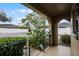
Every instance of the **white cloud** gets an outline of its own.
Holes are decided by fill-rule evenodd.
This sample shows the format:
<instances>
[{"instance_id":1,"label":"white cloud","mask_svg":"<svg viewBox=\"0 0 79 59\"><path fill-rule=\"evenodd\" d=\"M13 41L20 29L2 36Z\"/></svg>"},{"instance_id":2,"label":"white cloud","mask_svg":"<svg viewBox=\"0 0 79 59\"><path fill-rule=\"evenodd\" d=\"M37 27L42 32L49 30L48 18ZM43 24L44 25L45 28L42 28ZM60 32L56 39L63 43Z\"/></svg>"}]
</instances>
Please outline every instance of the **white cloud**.
<instances>
[{"instance_id":1,"label":"white cloud","mask_svg":"<svg viewBox=\"0 0 79 59\"><path fill-rule=\"evenodd\" d=\"M17 12L14 10L10 12L13 14Z\"/></svg>"},{"instance_id":2,"label":"white cloud","mask_svg":"<svg viewBox=\"0 0 79 59\"><path fill-rule=\"evenodd\" d=\"M19 9L18 12L25 13L27 12L26 9Z\"/></svg>"},{"instance_id":3,"label":"white cloud","mask_svg":"<svg viewBox=\"0 0 79 59\"><path fill-rule=\"evenodd\" d=\"M17 17L16 20L18 21L22 21L20 20L26 17L24 16L20 16L22 17Z\"/></svg>"},{"instance_id":4,"label":"white cloud","mask_svg":"<svg viewBox=\"0 0 79 59\"><path fill-rule=\"evenodd\" d=\"M17 17L13 23L14 24L19 25L20 22L21 24L21 19L26 17L24 16L20 16L22 17Z\"/></svg>"},{"instance_id":5,"label":"white cloud","mask_svg":"<svg viewBox=\"0 0 79 59\"><path fill-rule=\"evenodd\" d=\"M28 14L34 12L30 9L16 9L12 11L13 14L18 13Z\"/></svg>"}]
</instances>

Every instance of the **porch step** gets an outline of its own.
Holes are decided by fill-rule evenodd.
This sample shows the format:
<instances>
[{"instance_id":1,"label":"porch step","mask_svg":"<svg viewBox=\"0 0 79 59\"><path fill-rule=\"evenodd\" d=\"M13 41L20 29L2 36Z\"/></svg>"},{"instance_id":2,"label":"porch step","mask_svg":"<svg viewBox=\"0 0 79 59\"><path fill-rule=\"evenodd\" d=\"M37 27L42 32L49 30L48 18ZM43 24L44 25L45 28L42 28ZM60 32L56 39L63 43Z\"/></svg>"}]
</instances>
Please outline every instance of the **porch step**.
<instances>
[{"instance_id":1,"label":"porch step","mask_svg":"<svg viewBox=\"0 0 79 59\"><path fill-rule=\"evenodd\" d=\"M31 54L31 56L38 56L47 55L48 54L47 49L48 51L49 45L44 51L44 52L37 50L32 48L32 52L33 51Z\"/></svg>"},{"instance_id":2,"label":"porch step","mask_svg":"<svg viewBox=\"0 0 79 59\"><path fill-rule=\"evenodd\" d=\"M31 52L31 56L37 56L42 53L40 52L42 51L37 50L33 50L33 52Z\"/></svg>"}]
</instances>

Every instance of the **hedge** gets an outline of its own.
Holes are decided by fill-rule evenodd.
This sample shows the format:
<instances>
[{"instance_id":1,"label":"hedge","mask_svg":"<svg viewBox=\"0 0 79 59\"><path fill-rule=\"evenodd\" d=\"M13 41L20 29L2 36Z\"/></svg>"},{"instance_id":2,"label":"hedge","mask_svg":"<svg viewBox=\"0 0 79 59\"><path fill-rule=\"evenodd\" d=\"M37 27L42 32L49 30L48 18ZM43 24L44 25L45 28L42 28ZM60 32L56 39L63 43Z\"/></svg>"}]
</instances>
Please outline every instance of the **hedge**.
<instances>
[{"instance_id":1,"label":"hedge","mask_svg":"<svg viewBox=\"0 0 79 59\"><path fill-rule=\"evenodd\" d=\"M60 40L62 44L63 45L70 46L71 42L71 38L70 35L65 35L67 34L63 35L62 35Z\"/></svg>"},{"instance_id":2,"label":"hedge","mask_svg":"<svg viewBox=\"0 0 79 59\"><path fill-rule=\"evenodd\" d=\"M22 56L23 54L23 48L26 44L26 38L24 37L7 37L5 38L0 38L0 56Z\"/></svg>"}]
</instances>

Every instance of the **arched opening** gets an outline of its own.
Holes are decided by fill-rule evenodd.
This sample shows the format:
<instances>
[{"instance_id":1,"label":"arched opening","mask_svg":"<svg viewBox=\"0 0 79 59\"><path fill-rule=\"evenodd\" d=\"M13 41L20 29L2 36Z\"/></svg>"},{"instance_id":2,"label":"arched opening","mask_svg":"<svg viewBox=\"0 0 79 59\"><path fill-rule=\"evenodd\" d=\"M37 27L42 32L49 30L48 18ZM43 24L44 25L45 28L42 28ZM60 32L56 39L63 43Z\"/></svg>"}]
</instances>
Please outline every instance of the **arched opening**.
<instances>
[{"instance_id":1,"label":"arched opening","mask_svg":"<svg viewBox=\"0 0 79 59\"><path fill-rule=\"evenodd\" d=\"M58 44L64 46L70 46L71 43L70 40L71 42L70 37L70 22L68 20L64 19L63 19L58 23Z\"/></svg>"},{"instance_id":2,"label":"arched opening","mask_svg":"<svg viewBox=\"0 0 79 59\"><path fill-rule=\"evenodd\" d=\"M15 47L15 49L10 48L12 47L9 48L13 50L10 50L9 50L5 52L5 55L7 54L8 55L13 55L12 53L19 55L19 54L23 55L23 53L22 51L24 51L25 54L24 55L28 55L28 53L30 53L29 55L32 55L32 51L33 52L35 51L36 53L34 54L40 53L38 52L40 51L36 52L36 49L39 50L43 51L48 47L49 43L49 23L47 19L41 15L35 12L32 12L34 11L30 9L25 6L22 5L18 3L12 4L14 3L8 4L9 3L5 4L0 4L0 9L1 9L3 10L2 11L0 11L1 12L3 11L4 10L7 16L8 16L12 17L12 21L10 22L3 22L1 21L0 23L2 24L0 24L2 28L0 28L0 38L2 41L1 40L0 42L5 41L5 43L10 40L11 39L13 39L13 41L12 40L9 42L7 42L11 44L10 42L12 41L13 43L15 38L15 40L23 39L24 41L22 44L24 43L26 44L22 45L22 49L21 47L21 43L20 45L19 43L19 49L17 45L16 48L13 44L13 47ZM15 50L16 52L14 53L13 51L11 54L11 51L12 51ZM26 41L31 42L27 44L26 43ZM6 39L7 41L3 40L1 39ZM20 49L22 50L20 51L22 52L18 52ZM27 49L25 50L23 50L23 48ZM5 49L0 50L3 51L4 52L3 50ZM3 56L4 54L4 53L2 54ZM1 13L0 14L1 17ZM29 45L29 49L28 47ZM2 52L0 54L1 55ZM7 53L8 52L10 53Z\"/></svg>"},{"instance_id":3,"label":"arched opening","mask_svg":"<svg viewBox=\"0 0 79 59\"><path fill-rule=\"evenodd\" d=\"M22 20L24 22L23 25L24 25L28 27L28 30L29 30L28 33L27 32L28 39L30 43L29 45L30 45L30 55L34 55L40 52L39 51L45 51L45 49L49 46L49 32L51 31L49 30L49 23L47 19L35 11L33 10L33 12L29 14L25 18L23 18L23 20ZM32 53L36 52L35 54ZM27 20L26 20L27 19ZM36 52L37 51L37 52Z\"/></svg>"}]
</instances>

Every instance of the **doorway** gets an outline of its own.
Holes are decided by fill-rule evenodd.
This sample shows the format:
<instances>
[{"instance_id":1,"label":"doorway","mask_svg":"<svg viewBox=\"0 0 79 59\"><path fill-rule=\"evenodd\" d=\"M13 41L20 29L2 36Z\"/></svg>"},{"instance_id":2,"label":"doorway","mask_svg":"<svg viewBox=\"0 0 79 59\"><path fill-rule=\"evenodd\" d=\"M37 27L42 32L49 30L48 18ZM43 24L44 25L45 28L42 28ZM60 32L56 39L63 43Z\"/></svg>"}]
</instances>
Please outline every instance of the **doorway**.
<instances>
[{"instance_id":1,"label":"doorway","mask_svg":"<svg viewBox=\"0 0 79 59\"><path fill-rule=\"evenodd\" d=\"M70 39L70 22L68 20L64 19L62 19L58 24L58 45L66 46L70 46L71 41L70 43L71 40Z\"/></svg>"}]
</instances>

